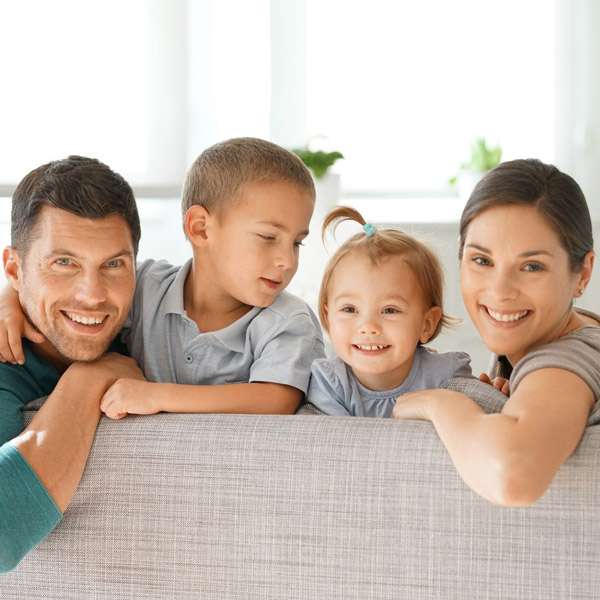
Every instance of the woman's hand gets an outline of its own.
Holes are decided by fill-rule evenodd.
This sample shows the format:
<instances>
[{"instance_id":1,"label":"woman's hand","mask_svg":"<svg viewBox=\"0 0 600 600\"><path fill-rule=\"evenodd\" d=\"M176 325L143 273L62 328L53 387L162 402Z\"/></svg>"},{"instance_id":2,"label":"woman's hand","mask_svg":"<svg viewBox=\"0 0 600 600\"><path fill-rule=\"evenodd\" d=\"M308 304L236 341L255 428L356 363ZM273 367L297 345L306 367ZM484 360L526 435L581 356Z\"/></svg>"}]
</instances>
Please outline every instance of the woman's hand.
<instances>
[{"instance_id":1,"label":"woman's hand","mask_svg":"<svg viewBox=\"0 0 600 600\"><path fill-rule=\"evenodd\" d=\"M480 373L479 380L492 386L508 397L510 396L509 380L501 377L496 377L492 380L486 373Z\"/></svg>"}]
</instances>

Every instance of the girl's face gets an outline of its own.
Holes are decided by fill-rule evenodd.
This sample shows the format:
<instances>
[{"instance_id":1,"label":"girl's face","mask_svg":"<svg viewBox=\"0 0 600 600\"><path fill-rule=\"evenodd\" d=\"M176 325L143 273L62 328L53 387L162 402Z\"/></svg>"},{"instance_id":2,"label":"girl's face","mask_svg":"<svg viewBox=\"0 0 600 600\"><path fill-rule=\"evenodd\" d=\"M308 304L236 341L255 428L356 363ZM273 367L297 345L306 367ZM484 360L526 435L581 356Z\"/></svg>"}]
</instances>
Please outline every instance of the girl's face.
<instances>
[{"instance_id":1,"label":"girl's face","mask_svg":"<svg viewBox=\"0 0 600 600\"><path fill-rule=\"evenodd\" d=\"M440 307L426 308L420 287L412 271L401 256L390 256L377 265L373 264L368 257L360 253L349 253L337 264L329 284L326 309L329 334L337 354L351 369L360 382L368 388L375 390L391 389L401 384L409 373L418 342L427 342L442 316Z\"/></svg>"},{"instance_id":2,"label":"girl's face","mask_svg":"<svg viewBox=\"0 0 600 600\"><path fill-rule=\"evenodd\" d=\"M534 206L506 205L488 209L473 219L467 230L461 266L461 284L464 303L486 346L497 354L506 356L513 365L534 347L558 338L572 328L575 315L572 309L572 302L591 275L593 256L591 251L580 274L571 272L568 254L562 246L558 235Z\"/></svg>"}]
</instances>

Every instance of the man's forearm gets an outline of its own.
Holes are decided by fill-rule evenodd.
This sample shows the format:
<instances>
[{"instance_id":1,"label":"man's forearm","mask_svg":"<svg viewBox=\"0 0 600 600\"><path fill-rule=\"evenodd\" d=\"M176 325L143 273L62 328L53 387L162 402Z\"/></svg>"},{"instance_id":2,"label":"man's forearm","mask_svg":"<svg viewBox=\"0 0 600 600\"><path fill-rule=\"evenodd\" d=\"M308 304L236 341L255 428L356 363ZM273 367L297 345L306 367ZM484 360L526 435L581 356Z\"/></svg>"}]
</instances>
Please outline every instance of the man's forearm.
<instances>
[{"instance_id":1,"label":"man's forearm","mask_svg":"<svg viewBox=\"0 0 600 600\"><path fill-rule=\"evenodd\" d=\"M95 377L87 366L74 364L64 373L56 387L26 429L11 442L32 468L59 508L64 512L73 497L82 475L94 438L100 416L99 401L110 382L100 376Z\"/></svg>"}]
</instances>

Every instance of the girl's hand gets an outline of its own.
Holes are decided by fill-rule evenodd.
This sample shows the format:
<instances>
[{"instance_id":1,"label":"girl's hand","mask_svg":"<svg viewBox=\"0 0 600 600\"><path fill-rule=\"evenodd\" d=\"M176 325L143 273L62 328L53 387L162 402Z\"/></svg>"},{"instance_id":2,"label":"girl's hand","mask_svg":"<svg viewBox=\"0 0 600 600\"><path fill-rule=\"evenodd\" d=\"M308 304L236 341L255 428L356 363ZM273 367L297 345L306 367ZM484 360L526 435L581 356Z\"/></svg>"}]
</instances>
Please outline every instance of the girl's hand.
<instances>
[{"instance_id":1,"label":"girl's hand","mask_svg":"<svg viewBox=\"0 0 600 600\"><path fill-rule=\"evenodd\" d=\"M121 419L130 414L135 414L146 415L159 413L160 409L152 403L152 383L135 379L118 379L105 393L101 401L100 408L103 413L108 417L112 419Z\"/></svg>"},{"instance_id":2,"label":"girl's hand","mask_svg":"<svg viewBox=\"0 0 600 600\"><path fill-rule=\"evenodd\" d=\"M25 360L21 338L24 337L35 343L41 343L45 341L45 337L31 324L24 314L18 298L17 294L12 287L8 286L0 292L0 362L8 362L14 364L24 364Z\"/></svg>"},{"instance_id":3,"label":"girl's hand","mask_svg":"<svg viewBox=\"0 0 600 600\"><path fill-rule=\"evenodd\" d=\"M486 373L480 373L479 380L492 386L496 389L503 393L505 396L509 397L510 393L509 380L501 377L495 377L492 381Z\"/></svg>"}]
</instances>

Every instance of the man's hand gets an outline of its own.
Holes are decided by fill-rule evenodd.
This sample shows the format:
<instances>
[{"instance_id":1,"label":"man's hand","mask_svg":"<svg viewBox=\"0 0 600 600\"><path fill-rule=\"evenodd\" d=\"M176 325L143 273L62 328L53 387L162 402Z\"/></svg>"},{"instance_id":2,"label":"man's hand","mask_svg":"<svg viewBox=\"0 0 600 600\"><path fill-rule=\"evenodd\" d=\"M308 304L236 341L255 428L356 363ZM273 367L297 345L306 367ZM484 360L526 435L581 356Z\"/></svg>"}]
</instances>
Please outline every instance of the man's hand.
<instances>
[{"instance_id":1,"label":"man's hand","mask_svg":"<svg viewBox=\"0 0 600 600\"><path fill-rule=\"evenodd\" d=\"M143 415L156 414L161 410L153 403L152 394L152 388L154 384L139 379L119 378L106 392L101 401L100 408L109 418L116 419L121 419L130 414L138 414Z\"/></svg>"},{"instance_id":2,"label":"man's hand","mask_svg":"<svg viewBox=\"0 0 600 600\"><path fill-rule=\"evenodd\" d=\"M492 386L496 389L502 392L505 396L509 397L510 393L509 380L501 377L495 377L492 381L486 373L480 373L479 380Z\"/></svg>"}]
</instances>

